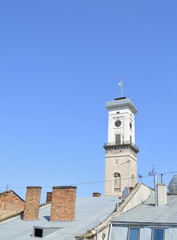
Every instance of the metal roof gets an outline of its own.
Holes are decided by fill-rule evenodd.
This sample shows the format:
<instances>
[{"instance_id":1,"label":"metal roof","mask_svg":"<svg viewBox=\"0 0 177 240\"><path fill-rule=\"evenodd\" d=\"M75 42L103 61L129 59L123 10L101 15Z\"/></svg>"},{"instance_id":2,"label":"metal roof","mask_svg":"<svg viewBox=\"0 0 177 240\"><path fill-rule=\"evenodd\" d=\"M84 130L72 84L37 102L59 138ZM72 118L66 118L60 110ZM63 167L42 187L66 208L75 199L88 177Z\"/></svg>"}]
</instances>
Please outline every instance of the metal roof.
<instances>
[{"instance_id":1,"label":"metal roof","mask_svg":"<svg viewBox=\"0 0 177 240\"><path fill-rule=\"evenodd\" d=\"M173 226L177 225L177 195L168 195L167 198L167 205L166 205L162 207L155 207L155 193L153 192L150 196L148 200L136 207L112 219L112 223L115 224L132 224L137 225L135 224L142 225L164 225L169 226L173 225Z\"/></svg>"},{"instance_id":2,"label":"metal roof","mask_svg":"<svg viewBox=\"0 0 177 240\"><path fill-rule=\"evenodd\" d=\"M125 106L130 108L135 114L137 113L137 109L136 107L129 98L125 98L125 99L116 100L114 101L110 101L106 102L106 107L107 109L111 109L125 107Z\"/></svg>"},{"instance_id":3,"label":"metal roof","mask_svg":"<svg viewBox=\"0 0 177 240\"><path fill-rule=\"evenodd\" d=\"M14 239L17 240L40 239L33 236L33 227L35 226L48 229L51 228L51 234L41 239L45 239L54 240L52 239L68 240L66 239L74 240L76 235L82 234L95 227L97 223L97 217L99 222L103 221L114 211L116 204L121 201L116 197L86 197L88 198L77 197L76 200L75 217L75 221L49 221L50 217L50 210L51 204L41 207L39 213L39 219L32 221L23 220L19 217L13 218L7 221L0 223L0 240L10 240Z\"/></svg>"}]
</instances>

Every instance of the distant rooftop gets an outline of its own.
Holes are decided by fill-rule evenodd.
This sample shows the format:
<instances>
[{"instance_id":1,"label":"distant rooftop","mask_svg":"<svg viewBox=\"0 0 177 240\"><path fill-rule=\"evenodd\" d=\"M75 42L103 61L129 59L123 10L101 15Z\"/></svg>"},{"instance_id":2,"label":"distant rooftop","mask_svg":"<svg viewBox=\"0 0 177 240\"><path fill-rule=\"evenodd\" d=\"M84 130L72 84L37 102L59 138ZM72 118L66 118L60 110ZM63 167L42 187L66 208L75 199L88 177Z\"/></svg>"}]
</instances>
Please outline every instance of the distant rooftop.
<instances>
[{"instance_id":1,"label":"distant rooftop","mask_svg":"<svg viewBox=\"0 0 177 240\"><path fill-rule=\"evenodd\" d=\"M170 182L168 186L169 192L171 194L177 194L177 175L174 175Z\"/></svg>"}]
</instances>

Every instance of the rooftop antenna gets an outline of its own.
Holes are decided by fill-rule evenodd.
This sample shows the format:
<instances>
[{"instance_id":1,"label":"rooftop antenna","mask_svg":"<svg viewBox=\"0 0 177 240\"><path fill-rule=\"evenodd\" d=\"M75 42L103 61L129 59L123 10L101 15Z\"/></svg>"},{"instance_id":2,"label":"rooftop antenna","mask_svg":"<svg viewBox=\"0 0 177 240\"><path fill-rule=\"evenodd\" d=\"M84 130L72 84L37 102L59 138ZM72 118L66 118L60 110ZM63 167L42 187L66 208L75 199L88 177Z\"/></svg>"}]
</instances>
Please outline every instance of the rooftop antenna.
<instances>
[{"instance_id":1,"label":"rooftop antenna","mask_svg":"<svg viewBox=\"0 0 177 240\"><path fill-rule=\"evenodd\" d=\"M7 184L6 187L6 191L8 191L9 184Z\"/></svg>"},{"instance_id":2,"label":"rooftop antenna","mask_svg":"<svg viewBox=\"0 0 177 240\"><path fill-rule=\"evenodd\" d=\"M121 81L119 84L119 85L121 88L121 99L123 96L123 84L122 80L123 82L122 78L120 79Z\"/></svg>"}]
</instances>

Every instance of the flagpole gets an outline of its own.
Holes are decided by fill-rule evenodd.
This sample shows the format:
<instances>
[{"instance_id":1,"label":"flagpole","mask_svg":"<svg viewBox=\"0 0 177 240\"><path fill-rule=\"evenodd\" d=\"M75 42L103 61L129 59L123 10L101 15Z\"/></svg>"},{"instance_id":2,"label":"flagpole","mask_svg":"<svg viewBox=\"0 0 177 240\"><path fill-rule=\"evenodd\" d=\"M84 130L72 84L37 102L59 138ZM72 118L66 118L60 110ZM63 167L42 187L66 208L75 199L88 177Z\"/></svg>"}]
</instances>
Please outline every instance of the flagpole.
<instances>
[{"instance_id":1,"label":"flagpole","mask_svg":"<svg viewBox=\"0 0 177 240\"><path fill-rule=\"evenodd\" d=\"M121 99L123 96L123 86L122 88L123 85L122 78L119 80L121 80L121 84L120 82L119 85L121 88Z\"/></svg>"},{"instance_id":2,"label":"flagpole","mask_svg":"<svg viewBox=\"0 0 177 240\"><path fill-rule=\"evenodd\" d=\"M154 191L156 189L156 185L155 172L154 166L153 164L153 169L154 181Z\"/></svg>"},{"instance_id":3,"label":"flagpole","mask_svg":"<svg viewBox=\"0 0 177 240\"><path fill-rule=\"evenodd\" d=\"M123 97L123 93L122 86L122 77L121 79L121 97Z\"/></svg>"}]
</instances>

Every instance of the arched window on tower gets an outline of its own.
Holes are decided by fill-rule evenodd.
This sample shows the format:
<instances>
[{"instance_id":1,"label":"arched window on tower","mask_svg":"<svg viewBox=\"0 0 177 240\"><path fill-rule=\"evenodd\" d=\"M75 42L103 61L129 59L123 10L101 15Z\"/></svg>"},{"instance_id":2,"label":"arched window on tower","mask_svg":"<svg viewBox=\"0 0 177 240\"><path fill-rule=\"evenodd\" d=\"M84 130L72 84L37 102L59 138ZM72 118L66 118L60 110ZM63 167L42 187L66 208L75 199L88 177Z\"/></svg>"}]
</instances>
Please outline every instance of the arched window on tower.
<instances>
[{"instance_id":1,"label":"arched window on tower","mask_svg":"<svg viewBox=\"0 0 177 240\"><path fill-rule=\"evenodd\" d=\"M116 172L114 174L114 191L117 192L119 191L120 193L121 189L121 177L120 173Z\"/></svg>"}]
</instances>

